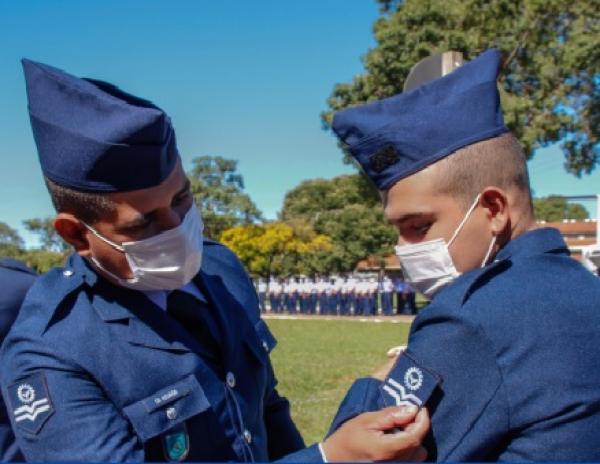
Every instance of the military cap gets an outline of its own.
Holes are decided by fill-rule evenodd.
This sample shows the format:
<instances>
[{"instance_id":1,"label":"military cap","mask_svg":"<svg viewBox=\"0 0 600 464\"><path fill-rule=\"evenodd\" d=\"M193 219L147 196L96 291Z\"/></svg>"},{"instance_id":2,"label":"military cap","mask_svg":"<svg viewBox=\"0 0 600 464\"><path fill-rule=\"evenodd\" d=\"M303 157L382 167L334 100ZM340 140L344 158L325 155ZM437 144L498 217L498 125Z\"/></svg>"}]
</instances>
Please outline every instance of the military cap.
<instances>
[{"instance_id":1,"label":"military cap","mask_svg":"<svg viewBox=\"0 0 600 464\"><path fill-rule=\"evenodd\" d=\"M148 101L126 93L109 83L96 80L76 77L54 67L24 59L23 64L29 104L29 114L43 175L59 185L81 191L96 192L119 192L148 188L160 184L172 171L178 158L174 131L169 118L160 108Z\"/></svg>"},{"instance_id":2,"label":"military cap","mask_svg":"<svg viewBox=\"0 0 600 464\"><path fill-rule=\"evenodd\" d=\"M350 153L380 190L387 190L396 182L470 144L497 136L509 130L504 124L497 83L497 77L500 65L500 52L491 49L447 75L430 81L410 91L381 100L343 110L335 114L332 129L342 142L346 144Z\"/></svg>"}]
</instances>

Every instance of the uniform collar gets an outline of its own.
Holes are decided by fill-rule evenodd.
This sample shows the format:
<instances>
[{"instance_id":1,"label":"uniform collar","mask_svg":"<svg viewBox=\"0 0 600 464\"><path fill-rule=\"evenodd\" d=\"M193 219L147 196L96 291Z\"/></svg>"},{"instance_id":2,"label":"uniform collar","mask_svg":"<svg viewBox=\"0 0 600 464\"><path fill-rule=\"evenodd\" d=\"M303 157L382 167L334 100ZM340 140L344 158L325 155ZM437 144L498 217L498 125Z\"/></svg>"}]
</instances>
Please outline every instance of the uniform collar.
<instances>
[{"instance_id":1,"label":"uniform collar","mask_svg":"<svg viewBox=\"0 0 600 464\"><path fill-rule=\"evenodd\" d=\"M154 291L146 291L142 292L146 297L156 305L162 309L166 311L167 307L167 299L171 291L159 290ZM196 298L199 302L208 303L207 299L193 282L191 281L185 285L178 290L189 294Z\"/></svg>"},{"instance_id":2,"label":"uniform collar","mask_svg":"<svg viewBox=\"0 0 600 464\"><path fill-rule=\"evenodd\" d=\"M513 258L518 256L523 257L546 253L556 253L569 255L569 250L560 233L557 229L551 228L542 228L529 231L509 241L499 252L496 256L495 261L501 261Z\"/></svg>"}]
</instances>

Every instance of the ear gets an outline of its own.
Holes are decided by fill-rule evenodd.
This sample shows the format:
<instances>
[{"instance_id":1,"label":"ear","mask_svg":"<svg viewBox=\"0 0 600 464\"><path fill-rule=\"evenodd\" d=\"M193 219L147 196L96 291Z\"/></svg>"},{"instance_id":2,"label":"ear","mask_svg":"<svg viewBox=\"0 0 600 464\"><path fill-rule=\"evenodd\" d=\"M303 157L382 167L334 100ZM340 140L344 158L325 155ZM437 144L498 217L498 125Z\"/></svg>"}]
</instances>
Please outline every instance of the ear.
<instances>
[{"instance_id":1,"label":"ear","mask_svg":"<svg viewBox=\"0 0 600 464\"><path fill-rule=\"evenodd\" d=\"M53 224L56 231L64 240L75 248L76 252L82 256L90 256L90 245L87 238L88 230L75 216L69 213L62 212L57 214Z\"/></svg>"},{"instance_id":2,"label":"ear","mask_svg":"<svg viewBox=\"0 0 600 464\"><path fill-rule=\"evenodd\" d=\"M496 236L502 236L510 227L510 209L507 195L505 191L496 187L486 187L481 194L480 203L482 207L486 209L487 216L490 221L492 234Z\"/></svg>"}]
</instances>

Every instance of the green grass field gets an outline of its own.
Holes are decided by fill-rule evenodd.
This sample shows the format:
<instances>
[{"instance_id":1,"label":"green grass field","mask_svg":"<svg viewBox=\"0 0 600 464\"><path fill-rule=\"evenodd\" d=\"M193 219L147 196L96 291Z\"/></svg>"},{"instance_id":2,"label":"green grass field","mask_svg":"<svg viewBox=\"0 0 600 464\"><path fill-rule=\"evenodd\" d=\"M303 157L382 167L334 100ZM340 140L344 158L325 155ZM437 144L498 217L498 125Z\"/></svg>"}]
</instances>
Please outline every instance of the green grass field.
<instances>
[{"instance_id":1,"label":"green grass field","mask_svg":"<svg viewBox=\"0 0 600 464\"><path fill-rule=\"evenodd\" d=\"M367 376L386 361L386 352L389 348L406 342L410 325L405 323L342 321L304 320L270 320L266 321L279 343L271 356L279 383L278 391L290 400L292 407L292 416L308 445L321 440L326 432L341 400L354 380L359 377Z\"/></svg>"}]
</instances>

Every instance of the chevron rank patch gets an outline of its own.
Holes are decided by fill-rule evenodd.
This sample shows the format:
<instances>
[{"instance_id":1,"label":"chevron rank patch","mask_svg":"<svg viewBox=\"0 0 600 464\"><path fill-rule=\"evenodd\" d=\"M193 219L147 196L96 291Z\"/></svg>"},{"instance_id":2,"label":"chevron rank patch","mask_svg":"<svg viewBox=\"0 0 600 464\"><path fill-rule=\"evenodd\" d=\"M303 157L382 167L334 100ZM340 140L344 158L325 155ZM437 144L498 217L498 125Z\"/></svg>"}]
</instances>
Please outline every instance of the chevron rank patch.
<instances>
[{"instance_id":1,"label":"chevron rank patch","mask_svg":"<svg viewBox=\"0 0 600 464\"><path fill-rule=\"evenodd\" d=\"M8 388L9 400L13 422L17 428L32 434L37 434L49 417L53 414L54 410L48 390L45 375L40 372L23 379Z\"/></svg>"},{"instance_id":2,"label":"chevron rank patch","mask_svg":"<svg viewBox=\"0 0 600 464\"><path fill-rule=\"evenodd\" d=\"M413 404L419 407L424 406L437 386L441 384L442 379L439 375L419 364L407 351L402 353L380 388L384 404L388 406Z\"/></svg>"}]
</instances>

